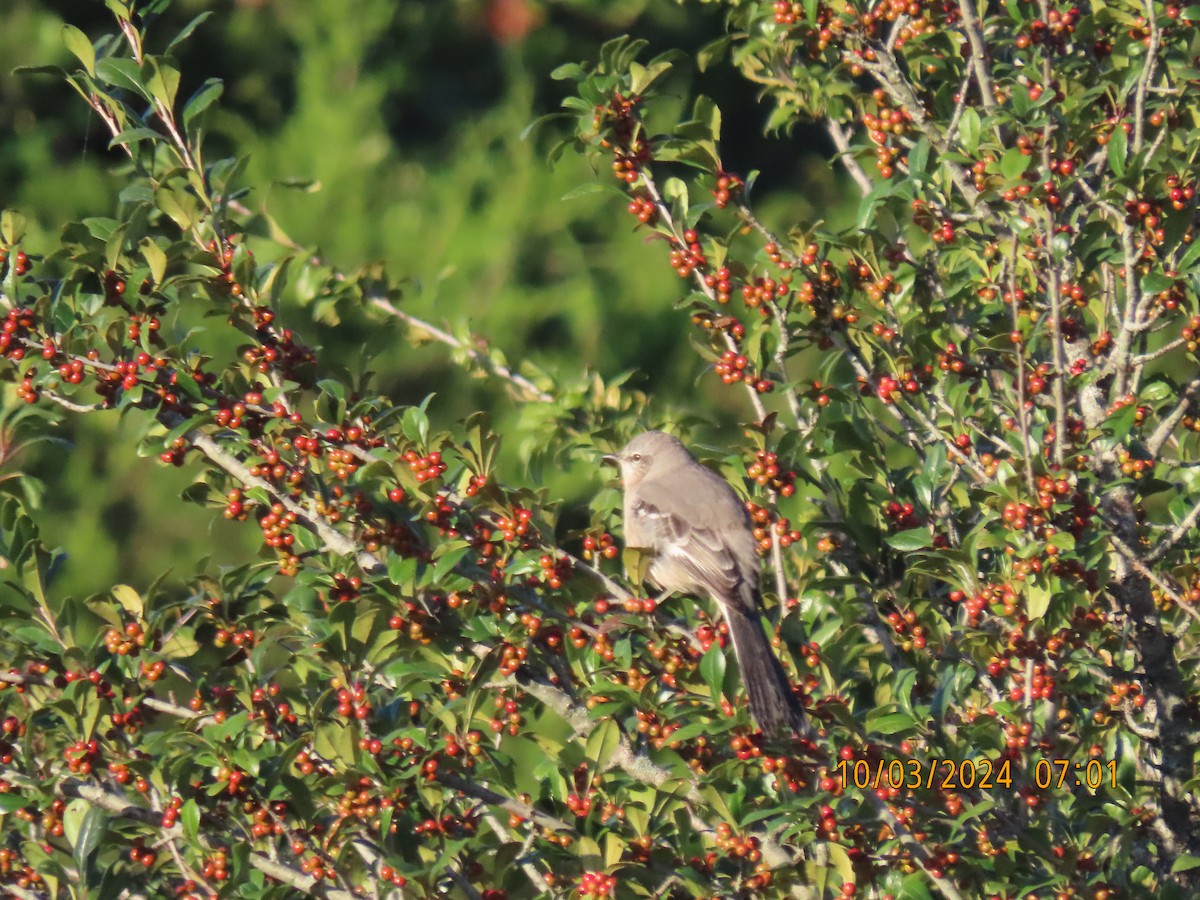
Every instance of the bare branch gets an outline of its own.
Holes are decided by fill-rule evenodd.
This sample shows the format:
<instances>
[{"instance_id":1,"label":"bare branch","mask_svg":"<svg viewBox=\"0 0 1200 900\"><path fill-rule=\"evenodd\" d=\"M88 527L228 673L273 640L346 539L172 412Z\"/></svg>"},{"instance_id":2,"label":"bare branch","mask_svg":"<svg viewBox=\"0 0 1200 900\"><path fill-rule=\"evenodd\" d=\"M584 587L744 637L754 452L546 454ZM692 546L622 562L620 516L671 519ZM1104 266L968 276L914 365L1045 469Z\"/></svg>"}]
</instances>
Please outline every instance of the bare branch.
<instances>
[{"instance_id":1,"label":"bare branch","mask_svg":"<svg viewBox=\"0 0 1200 900\"><path fill-rule=\"evenodd\" d=\"M1128 149L1130 157L1135 156L1142 150L1144 144L1146 113L1146 99L1148 90L1156 72L1161 39L1161 34L1152 0L1144 0L1144 13L1150 32L1150 42L1145 54L1135 93L1132 117L1134 126L1133 139Z\"/></svg>"},{"instance_id":2,"label":"bare branch","mask_svg":"<svg viewBox=\"0 0 1200 900\"><path fill-rule=\"evenodd\" d=\"M970 63L977 84L979 88L981 101L985 109L990 113L996 109L995 91L988 62L988 53L982 27L976 9L974 0L959 0L958 6L971 50Z\"/></svg>"},{"instance_id":3,"label":"bare branch","mask_svg":"<svg viewBox=\"0 0 1200 900\"><path fill-rule=\"evenodd\" d=\"M477 348L473 347L451 334L398 308L385 297L374 296L366 298L370 304L401 320L411 328L455 350L466 354L467 358L482 369L507 381L518 389L525 398L545 403L551 402L553 398L550 394L540 389L528 379L492 358L491 356Z\"/></svg>"},{"instance_id":4,"label":"bare branch","mask_svg":"<svg viewBox=\"0 0 1200 900\"><path fill-rule=\"evenodd\" d=\"M1146 324L1138 319L1141 297L1137 264L1139 255L1134 246L1132 233L1129 225L1123 225L1121 233L1121 240L1125 274L1125 302L1120 314L1120 322L1107 367L1115 374L1109 403L1125 396L1132 371L1131 360L1131 348L1134 335L1145 330Z\"/></svg>"},{"instance_id":5,"label":"bare branch","mask_svg":"<svg viewBox=\"0 0 1200 900\"><path fill-rule=\"evenodd\" d=\"M1054 462L1059 466L1063 466L1067 426L1065 384L1069 373L1062 330L1062 306L1061 273L1052 255L1054 225L1053 216L1047 206L1045 235L1047 254L1047 276L1051 318L1051 340L1055 372L1052 393L1055 418L1055 431L1053 447Z\"/></svg>"},{"instance_id":6,"label":"bare branch","mask_svg":"<svg viewBox=\"0 0 1200 900\"><path fill-rule=\"evenodd\" d=\"M1179 347L1184 345L1188 342L1186 338L1180 337L1171 341L1167 344L1155 350L1133 356L1131 359L1131 364L1136 367L1141 368L1147 363L1163 357Z\"/></svg>"},{"instance_id":7,"label":"bare branch","mask_svg":"<svg viewBox=\"0 0 1200 900\"><path fill-rule=\"evenodd\" d=\"M448 788L482 801L490 806L501 808L548 830L556 832L574 833L578 830L561 819L542 812L527 804L500 794L481 784L471 782L451 773L439 772L435 780Z\"/></svg>"},{"instance_id":8,"label":"bare branch","mask_svg":"<svg viewBox=\"0 0 1200 900\"><path fill-rule=\"evenodd\" d=\"M838 159L859 188L860 192L865 196L873 189L872 181L865 171L854 157L848 136L845 129L837 122L832 119L826 119L825 128L839 153Z\"/></svg>"},{"instance_id":9,"label":"bare branch","mask_svg":"<svg viewBox=\"0 0 1200 900\"><path fill-rule=\"evenodd\" d=\"M82 414L102 411L107 408L102 404L80 404L55 392L46 390L48 391L41 391L41 395L52 402L66 409L71 412Z\"/></svg>"}]
</instances>

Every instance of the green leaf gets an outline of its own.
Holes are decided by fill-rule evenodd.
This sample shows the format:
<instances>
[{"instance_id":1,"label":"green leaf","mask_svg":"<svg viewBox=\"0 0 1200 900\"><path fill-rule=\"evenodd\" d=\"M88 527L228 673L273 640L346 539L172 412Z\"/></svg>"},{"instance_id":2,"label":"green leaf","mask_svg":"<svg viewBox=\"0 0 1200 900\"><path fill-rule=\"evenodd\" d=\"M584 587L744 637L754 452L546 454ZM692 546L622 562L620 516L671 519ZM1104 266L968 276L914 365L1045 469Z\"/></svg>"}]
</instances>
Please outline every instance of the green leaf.
<instances>
[{"instance_id":1,"label":"green leaf","mask_svg":"<svg viewBox=\"0 0 1200 900\"><path fill-rule=\"evenodd\" d=\"M641 94L656 80L672 68L672 64L665 61L652 62L649 66L644 66L636 61L631 63L629 68L630 82L630 89L633 94Z\"/></svg>"},{"instance_id":2,"label":"green leaf","mask_svg":"<svg viewBox=\"0 0 1200 900\"><path fill-rule=\"evenodd\" d=\"M147 60L150 70L150 74L146 82L147 87L154 98L167 110L173 109L180 81L180 71L167 60L157 57L152 57Z\"/></svg>"},{"instance_id":3,"label":"green leaf","mask_svg":"<svg viewBox=\"0 0 1200 900\"><path fill-rule=\"evenodd\" d=\"M730 822L736 821L736 817L730 809L725 795L710 783L703 783L698 789L708 805L712 807L721 817Z\"/></svg>"},{"instance_id":4,"label":"green leaf","mask_svg":"<svg viewBox=\"0 0 1200 900\"><path fill-rule=\"evenodd\" d=\"M919 872L906 876L901 885L896 900L933 900L926 883L928 877L923 873Z\"/></svg>"},{"instance_id":5,"label":"green leaf","mask_svg":"<svg viewBox=\"0 0 1200 900\"><path fill-rule=\"evenodd\" d=\"M211 10L202 12L194 17L172 40L166 48L165 53L169 53L177 46L187 39L194 31L201 24L213 14Z\"/></svg>"},{"instance_id":6,"label":"green leaf","mask_svg":"<svg viewBox=\"0 0 1200 900\"><path fill-rule=\"evenodd\" d=\"M71 24L63 24L61 31L62 40L69 51L78 58L87 73L93 77L96 73L96 59L95 50L90 40L81 30Z\"/></svg>"},{"instance_id":7,"label":"green leaf","mask_svg":"<svg viewBox=\"0 0 1200 900\"><path fill-rule=\"evenodd\" d=\"M51 65L22 65L14 67L11 71L12 74L23 76L48 74L46 75L53 75L63 80L69 80L68 73L59 66Z\"/></svg>"},{"instance_id":8,"label":"green leaf","mask_svg":"<svg viewBox=\"0 0 1200 900\"><path fill-rule=\"evenodd\" d=\"M585 758L593 763L593 774L598 774L606 770L608 764L620 743L620 730L615 720L610 717L601 721L588 736L585 747Z\"/></svg>"},{"instance_id":9,"label":"green leaf","mask_svg":"<svg viewBox=\"0 0 1200 900\"><path fill-rule=\"evenodd\" d=\"M313 743L314 749L324 758L348 766L354 763L356 746L355 731L351 726L334 721L330 721L318 725L314 733Z\"/></svg>"},{"instance_id":10,"label":"green leaf","mask_svg":"<svg viewBox=\"0 0 1200 900\"><path fill-rule=\"evenodd\" d=\"M152 280L156 285L161 283L164 277L167 265L167 258L166 254L151 237L145 237L139 243L139 248L150 270Z\"/></svg>"},{"instance_id":11,"label":"green leaf","mask_svg":"<svg viewBox=\"0 0 1200 900\"><path fill-rule=\"evenodd\" d=\"M1030 584L1027 589L1027 612L1030 619L1034 620L1042 618L1048 610L1052 596L1051 591L1047 588L1037 584Z\"/></svg>"},{"instance_id":12,"label":"green leaf","mask_svg":"<svg viewBox=\"0 0 1200 900\"><path fill-rule=\"evenodd\" d=\"M695 57L697 69L702 72L715 63L720 61L726 54L733 41L731 36L727 35L716 39L705 45L698 50Z\"/></svg>"},{"instance_id":13,"label":"green leaf","mask_svg":"<svg viewBox=\"0 0 1200 900\"><path fill-rule=\"evenodd\" d=\"M1000 164L1002 174L1006 180L1015 180L1024 173L1031 163L1033 157L1024 155L1019 149L1014 147L1005 152Z\"/></svg>"},{"instance_id":14,"label":"green leaf","mask_svg":"<svg viewBox=\"0 0 1200 900\"><path fill-rule=\"evenodd\" d=\"M86 871L89 858L107 832L108 824L108 817L104 810L98 807L89 806L82 819L72 853L77 867L81 874Z\"/></svg>"},{"instance_id":15,"label":"green leaf","mask_svg":"<svg viewBox=\"0 0 1200 900\"><path fill-rule=\"evenodd\" d=\"M24 236L26 225L26 219L22 214L12 209L4 209L0 214L0 237L7 246L19 243Z\"/></svg>"},{"instance_id":16,"label":"green leaf","mask_svg":"<svg viewBox=\"0 0 1200 900\"><path fill-rule=\"evenodd\" d=\"M1193 869L1200 868L1200 857L1186 854L1181 854L1175 861L1170 869L1172 873L1188 871Z\"/></svg>"},{"instance_id":17,"label":"green leaf","mask_svg":"<svg viewBox=\"0 0 1200 900\"><path fill-rule=\"evenodd\" d=\"M214 102L223 95L223 80L211 77L200 86L185 103L181 116L183 125L185 129L189 128L192 121L203 112Z\"/></svg>"},{"instance_id":18,"label":"green leaf","mask_svg":"<svg viewBox=\"0 0 1200 900\"><path fill-rule=\"evenodd\" d=\"M405 437L423 447L428 436L429 430L429 418L421 407L409 407L405 411L402 421L402 429Z\"/></svg>"},{"instance_id":19,"label":"green leaf","mask_svg":"<svg viewBox=\"0 0 1200 900\"><path fill-rule=\"evenodd\" d=\"M622 552L622 557L625 573L633 585L640 586L646 579L648 570L653 558L653 553L642 548L632 547L626 547Z\"/></svg>"},{"instance_id":20,"label":"green leaf","mask_svg":"<svg viewBox=\"0 0 1200 900\"><path fill-rule=\"evenodd\" d=\"M1143 293L1154 294L1158 294L1168 290L1174 286L1175 280L1164 275L1158 272L1151 272L1142 278L1141 282L1141 286Z\"/></svg>"},{"instance_id":21,"label":"green leaf","mask_svg":"<svg viewBox=\"0 0 1200 900\"><path fill-rule=\"evenodd\" d=\"M977 151L982 130L981 118L973 107L966 107L959 121L959 140L964 150L969 154L973 154Z\"/></svg>"},{"instance_id":22,"label":"green leaf","mask_svg":"<svg viewBox=\"0 0 1200 900\"><path fill-rule=\"evenodd\" d=\"M389 582L399 587L406 587L412 584L417 574L418 562L414 557L405 557L392 554L387 561Z\"/></svg>"},{"instance_id":23,"label":"green leaf","mask_svg":"<svg viewBox=\"0 0 1200 900\"><path fill-rule=\"evenodd\" d=\"M706 136L714 140L720 140L722 119L720 109L712 99L704 95L699 95L693 105L692 120L704 126Z\"/></svg>"},{"instance_id":24,"label":"green leaf","mask_svg":"<svg viewBox=\"0 0 1200 900\"><path fill-rule=\"evenodd\" d=\"M577 80L583 78L587 73L580 64L572 62L563 64L557 67L550 72L550 77L554 80Z\"/></svg>"},{"instance_id":25,"label":"green leaf","mask_svg":"<svg viewBox=\"0 0 1200 900\"><path fill-rule=\"evenodd\" d=\"M885 539L885 543L894 549L905 552L928 548L933 544L928 528L920 527L889 535Z\"/></svg>"},{"instance_id":26,"label":"green leaf","mask_svg":"<svg viewBox=\"0 0 1200 900\"><path fill-rule=\"evenodd\" d=\"M686 221L688 212L689 202L687 184L681 179L674 176L667 178L663 186L663 197L670 205L673 218L677 221Z\"/></svg>"},{"instance_id":27,"label":"green leaf","mask_svg":"<svg viewBox=\"0 0 1200 900\"><path fill-rule=\"evenodd\" d=\"M189 628L178 628L163 644L160 653L165 659L190 659L199 651L200 645L193 635L193 631Z\"/></svg>"},{"instance_id":28,"label":"green leaf","mask_svg":"<svg viewBox=\"0 0 1200 900\"><path fill-rule=\"evenodd\" d=\"M121 131L112 137L109 143L110 148L128 144L134 144L143 140L162 141L162 135L152 129L144 127L133 127Z\"/></svg>"},{"instance_id":29,"label":"green leaf","mask_svg":"<svg viewBox=\"0 0 1200 900\"><path fill-rule=\"evenodd\" d=\"M378 617L377 611L368 607L361 607L353 622L348 637L355 642L357 647L365 649L369 644L373 634Z\"/></svg>"},{"instance_id":30,"label":"green leaf","mask_svg":"<svg viewBox=\"0 0 1200 900\"><path fill-rule=\"evenodd\" d=\"M439 584L459 563L464 557L472 551L472 546L463 540L462 542L447 542L442 545L427 575L427 583L435 585Z\"/></svg>"},{"instance_id":31,"label":"green leaf","mask_svg":"<svg viewBox=\"0 0 1200 900\"><path fill-rule=\"evenodd\" d=\"M1182 272L1188 271L1200 258L1200 241L1194 241L1180 259L1178 269Z\"/></svg>"},{"instance_id":32,"label":"green leaf","mask_svg":"<svg viewBox=\"0 0 1200 900\"><path fill-rule=\"evenodd\" d=\"M1127 145L1128 139L1122 126L1118 123L1114 128L1108 144L1108 162L1115 176L1119 178L1125 174L1126 166Z\"/></svg>"},{"instance_id":33,"label":"green leaf","mask_svg":"<svg viewBox=\"0 0 1200 900\"><path fill-rule=\"evenodd\" d=\"M891 735L904 732L911 732L918 724L916 719L906 713L898 712L893 712L882 715L877 718L868 715L866 722L866 730L870 733L882 735Z\"/></svg>"},{"instance_id":34,"label":"green leaf","mask_svg":"<svg viewBox=\"0 0 1200 900\"><path fill-rule=\"evenodd\" d=\"M127 585L119 584L112 588L113 596L130 615L137 619L142 619L144 608L143 599L135 589Z\"/></svg>"},{"instance_id":35,"label":"green leaf","mask_svg":"<svg viewBox=\"0 0 1200 900\"><path fill-rule=\"evenodd\" d=\"M930 144L924 137L918 139L908 153L908 166L911 177L923 180L918 176L924 176L926 171L930 152Z\"/></svg>"},{"instance_id":36,"label":"green leaf","mask_svg":"<svg viewBox=\"0 0 1200 900\"><path fill-rule=\"evenodd\" d=\"M63 831L68 843L74 847L77 843L84 818L91 807L87 801L81 798L75 798L68 803L62 817Z\"/></svg>"},{"instance_id":37,"label":"green leaf","mask_svg":"<svg viewBox=\"0 0 1200 900\"><path fill-rule=\"evenodd\" d=\"M594 180L590 180L581 184L562 195L560 199L564 201L571 200L598 193L609 193L613 191L610 186L604 183Z\"/></svg>"},{"instance_id":38,"label":"green leaf","mask_svg":"<svg viewBox=\"0 0 1200 900\"><path fill-rule=\"evenodd\" d=\"M726 668L726 658L721 648L714 643L708 650L701 659L700 668L701 674L710 690L714 704L719 705L722 699Z\"/></svg>"},{"instance_id":39,"label":"green leaf","mask_svg":"<svg viewBox=\"0 0 1200 900\"><path fill-rule=\"evenodd\" d=\"M105 57L96 63L96 76L103 81L114 86L127 88L132 90L144 99L148 101L152 99L150 93L145 85L141 68L133 60L117 57Z\"/></svg>"},{"instance_id":40,"label":"green leaf","mask_svg":"<svg viewBox=\"0 0 1200 900\"><path fill-rule=\"evenodd\" d=\"M194 844L197 840L201 819L201 814L199 806L194 798L189 798L180 809L180 818L185 836L189 842Z\"/></svg>"}]
</instances>

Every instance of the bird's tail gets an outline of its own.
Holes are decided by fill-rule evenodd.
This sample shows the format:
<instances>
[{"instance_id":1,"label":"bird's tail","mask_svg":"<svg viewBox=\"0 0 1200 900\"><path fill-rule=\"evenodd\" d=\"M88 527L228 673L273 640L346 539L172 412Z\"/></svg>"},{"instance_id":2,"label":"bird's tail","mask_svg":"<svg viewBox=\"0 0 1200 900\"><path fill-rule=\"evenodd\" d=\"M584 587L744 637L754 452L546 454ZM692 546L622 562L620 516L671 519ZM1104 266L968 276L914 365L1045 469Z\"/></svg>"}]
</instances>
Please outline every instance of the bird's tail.
<instances>
[{"instance_id":1,"label":"bird's tail","mask_svg":"<svg viewBox=\"0 0 1200 900\"><path fill-rule=\"evenodd\" d=\"M805 718L803 708L793 692L788 678L756 616L739 604L726 603L722 605L741 675L748 697L751 714L765 735L776 735L801 732Z\"/></svg>"}]
</instances>

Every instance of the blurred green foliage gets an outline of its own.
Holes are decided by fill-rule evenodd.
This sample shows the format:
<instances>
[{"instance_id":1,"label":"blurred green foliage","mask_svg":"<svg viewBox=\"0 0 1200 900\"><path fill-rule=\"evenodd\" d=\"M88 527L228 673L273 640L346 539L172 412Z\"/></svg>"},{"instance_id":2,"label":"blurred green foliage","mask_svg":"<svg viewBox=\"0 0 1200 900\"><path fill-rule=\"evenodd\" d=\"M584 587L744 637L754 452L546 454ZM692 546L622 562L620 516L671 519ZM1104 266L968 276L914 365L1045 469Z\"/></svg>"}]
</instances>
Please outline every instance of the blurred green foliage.
<instances>
[{"instance_id":1,"label":"blurred green foliage","mask_svg":"<svg viewBox=\"0 0 1200 900\"><path fill-rule=\"evenodd\" d=\"M532 6L532 28L523 40L497 40L501 24L483 0L362 0L349 9L340 0L179 0L162 12L161 41L199 14L212 13L180 48L183 98L213 76L225 82L220 106L210 117L209 156L232 152L249 156L245 183L272 186L242 201L288 227L288 236L344 272L374 264L407 281L404 309L437 325L483 337L517 366L527 361L551 371L582 362L608 379L630 369L632 389L654 384L656 396L680 407L726 408L728 395L696 380L705 369L677 326L686 312L671 307L687 291L609 195L592 192L564 200L577 186L594 182L577 157L548 164L549 135L523 132L538 115L557 107L564 88L548 76L558 64L588 57L603 38L626 31L646 36L661 46L697 45L721 32L719 16L661 0L576 0ZM64 425L64 444L37 448L10 464L50 482L41 516L46 535L69 552L56 588L77 595L118 580L139 583L210 552L230 560L252 553L253 534L212 521L209 512L171 502L188 483L187 474L108 451L133 440L114 416L89 416ZM122 160L79 98L57 78L9 74L14 65L69 64L60 29L66 20L94 38L110 21L103 4L15 0L7 7L0 49L0 198L30 217L30 247L49 244L64 221L112 213ZM398 402L411 403L433 392L432 416L449 424L477 409L488 410L507 440L506 459L553 438L503 396L453 366L441 345L414 347L399 323L362 311L324 309L305 340L344 360L369 347L378 385ZM761 137L766 110L727 105L727 153L770 164L777 187L803 185L812 210L788 209L789 219L828 216L837 193L818 144L797 156L796 144ZM565 468L542 473L555 495L583 503L599 484L600 475ZM708 75L700 88L719 99L735 86ZM682 80L673 88L682 107L694 87Z\"/></svg>"}]
</instances>

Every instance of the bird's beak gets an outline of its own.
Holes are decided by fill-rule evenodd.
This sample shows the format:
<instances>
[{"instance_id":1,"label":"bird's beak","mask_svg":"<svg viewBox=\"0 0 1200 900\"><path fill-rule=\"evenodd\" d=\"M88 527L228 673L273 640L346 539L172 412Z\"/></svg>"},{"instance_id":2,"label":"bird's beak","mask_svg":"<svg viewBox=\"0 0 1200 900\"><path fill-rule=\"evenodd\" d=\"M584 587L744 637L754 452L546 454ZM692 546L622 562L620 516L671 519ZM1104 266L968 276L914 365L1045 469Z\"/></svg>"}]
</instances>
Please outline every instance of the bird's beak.
<instances>
[{"instance_id":1,"label":"bird's beak","mask_svg":"<svg viewBox=\"0 0 1200 900\"><path fill-rule=\"evenodd\" d=\"M618 456L614 454L607 454L601 457L601 462L604 464L608 464L616 466L620 466L620 460Z\"/></svg>"}]
</instances>

